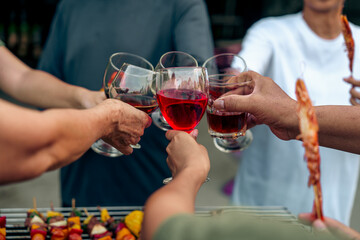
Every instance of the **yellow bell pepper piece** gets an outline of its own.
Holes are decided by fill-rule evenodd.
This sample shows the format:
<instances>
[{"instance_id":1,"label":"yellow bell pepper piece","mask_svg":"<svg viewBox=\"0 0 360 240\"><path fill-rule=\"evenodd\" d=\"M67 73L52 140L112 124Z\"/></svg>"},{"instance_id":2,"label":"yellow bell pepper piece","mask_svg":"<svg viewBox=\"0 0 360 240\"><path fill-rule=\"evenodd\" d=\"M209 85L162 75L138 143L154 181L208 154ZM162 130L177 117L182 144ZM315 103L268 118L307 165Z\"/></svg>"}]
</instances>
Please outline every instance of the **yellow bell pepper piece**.
<instances>
[{"instance_id":1,"label":"yellow bell pepper piece","mask_svg":"<svg viewBox=\"0 0 360 240\"><path fill-rule=\"evenodd\" d=\"M134 210L125 217L125 224L133 234L137 237L139 237L140 232L143 219L143 215L144 215L143 211L138 210Z\"/></svg>"}]
</instances>

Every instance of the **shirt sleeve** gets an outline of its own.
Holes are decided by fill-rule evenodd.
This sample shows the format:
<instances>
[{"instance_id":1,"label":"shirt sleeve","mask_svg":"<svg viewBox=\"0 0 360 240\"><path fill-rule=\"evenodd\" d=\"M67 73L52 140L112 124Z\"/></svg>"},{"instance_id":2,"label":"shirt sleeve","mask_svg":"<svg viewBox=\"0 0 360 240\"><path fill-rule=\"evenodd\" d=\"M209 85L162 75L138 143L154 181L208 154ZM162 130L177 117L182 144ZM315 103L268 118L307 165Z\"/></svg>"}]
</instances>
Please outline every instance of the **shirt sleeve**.
<instances>
[{"instance_id":1,"label":"shirt sleeve","mask_svg":"<svg viewBox=\"0 0 360 240\"><path fill-rule=\"evenodd\" d=\"M5 46L4 42L0 40L0 47L3 46Z\"/></svg>"},{"instance_id":2,"label":"shirt sleeve","mask_svg":"<svg viewBox=\"0 0 360 240\"><path fill-rule=\"evenodd\" d=\"M303 240L336 239L327 233L320 233L315 236L310 230L310 229L300 224L288 223L254 217L239 213L230 213L220 216L205 217L203 216L196 216L188 214L183 214L174 216L164 222L155 233L153 240L163 240L167 239L178 240L184 239L191 240L208 240L231 239L269 239L286 240L290 239L295 240Z\"/></svg>"},{"instance_id":3,"label":"shirt sleeve","mask_svg":"<svg viewBox=\"0 0 360 240\"><path fill-rule=\"evenodd\" d=\"M200 67L205 60L212 56L214 51L213 40L211 31L209 18L206 5L203 0L176 0L175 8L174 21L174 35L175 49L179 51L183 51L190 54L196 58Z\"/></svg>"},{"instance_id":4,"label":"shirt sleeve","mask_svg":"<svg viewBox=\"0 0 360 240\"><path fill-rule=\"evenodd\" d=\"M270 19L265 19L259 21L249 28L246 34L242 43L242 48L239 54L245 61L249 70L252 70L261 74L264 74L271 60L273 52L272 38L271 29L272 28ZM233 65L236 66L236 61L234 61Z\"/></svg>"}]
</instances>

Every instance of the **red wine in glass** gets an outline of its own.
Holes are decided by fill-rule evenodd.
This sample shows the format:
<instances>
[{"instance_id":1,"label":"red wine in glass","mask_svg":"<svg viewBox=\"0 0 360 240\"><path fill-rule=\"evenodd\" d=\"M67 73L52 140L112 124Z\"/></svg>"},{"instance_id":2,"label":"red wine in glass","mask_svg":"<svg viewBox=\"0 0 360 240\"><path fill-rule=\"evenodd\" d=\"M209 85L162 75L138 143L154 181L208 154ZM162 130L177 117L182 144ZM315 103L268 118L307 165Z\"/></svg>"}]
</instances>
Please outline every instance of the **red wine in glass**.
<instances>
[{"instance_id":1,"label":"red wine in glass","mask_svg":"<svg viewBox=\"0 0 360 240\"><path fill-rule=\"evenodd\" d=\"M247 123L246 121L247 117L246 113L228 112L214 111L216 112L207 111L207 119L210 130L211 130L216 133L222 133L220 134L229 133L235 133L240 132L241 135L245 134L245 132L247 128Z\"/></svg>"},{"instance_id":2,"label":"red wine in glass","mask_svg":"<svg viewBox=\"0 0 360 240\"><path fill-rule=\"evenodd\" d=\"M131 105L139 110L140 110L148 114L152 113L153 111L157 109L158 106L156 98L151 96L145 96L137 94L118 94L118 95L114 97L114 98L122 101L126 103Z\"/></svg>"},{"instance_id":3,"label":"red wine in glass","mask_svg":"<svg viewBox=\"0 0 360 240\"><path fill-rule=\"evenodd\" d=\"M207 118L209 129L209 133L214 137L225 137L232 138L244 135L247 128L247 114L242 112L225 112L217 110L213 108L211 103L224 94L235 90L238 88L235 86L228 86L219 84L217 85L209 87L209 105L207 108Z\"/></svg>"},{"instance_id":4,"label":"red wine in glass","mask_svg":"<svg viewBox=\"0 0 360 240\"><path fill-rule=\"evenodd\" d=\"M198 90L184 89L167 89L161 90L157 93L157 99L159 107L162 113L166 120L172 128L176 130L180 130L188 132L192 131L200 121L205 111L208 99L206 93Z\"/></svg>"}]
</instances>

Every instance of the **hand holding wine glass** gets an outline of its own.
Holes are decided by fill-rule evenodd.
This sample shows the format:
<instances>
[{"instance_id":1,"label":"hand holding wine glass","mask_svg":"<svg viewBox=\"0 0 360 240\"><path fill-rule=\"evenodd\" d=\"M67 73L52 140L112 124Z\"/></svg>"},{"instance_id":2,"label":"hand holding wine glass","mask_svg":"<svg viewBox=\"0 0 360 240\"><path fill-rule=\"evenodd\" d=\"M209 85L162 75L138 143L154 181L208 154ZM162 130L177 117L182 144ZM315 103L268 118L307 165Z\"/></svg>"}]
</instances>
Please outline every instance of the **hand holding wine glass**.
<instances>
[{"instance_id":1,"label":"hand holding wine glass","mask_svg":"<svg viewBox=\"0 0 360 240\"><path fill-rule=\"evenodd\" d=\"M197 182L201 183L205 182L208 173L210 169L210 163L208 154L206 148L200 144L197 143L196 140L198 132L195 128L190 134L180 131L170 130L166 133L166 137L170 142L166 150L168 154L167 163L171 171L173 176L175 177L179 174L190 174L190 176L195 176L200 180Z\"/></svg>"},{"instance_id":2,"label":"hand holding wine glass","mask_svg":"<svg viewBox=\"0 0 360 240\"><path fill-rule=\"evenodd\" d=\"M248 114L245 112L227 112L216 109L213 105L214 101L222 95L237 94L243 95L250 94L251 85L250 82L242 81L234 81L236 75L247 70L246 63L240 56L229 53L224 53L212 57L205 61L202 67L206 67L209 73L209 99L207 109L207 113L208 129L210 136L214 138L214 144L221 152L233 152L243 150L249 146L252 141L252 135L246 124Z\"/></svg>"},{"instance_id":3,"label":"hand holding wine glass","mask_svg":"<svg viewBox=\"0 0 360 240\"><path fill-rule=\"evenodd\" d=\"M153 66L145 59L137 55L123 52L119 52L111 55L108 62L104 73L103 82L103 88L106 96L109 98L109 88L114 79L117 75L119 73L120 69L125 63L153 71ZM101 139L97 140L91 147L96 153L106 156L113 157L117 157L123 155L120 151L105 142Z\"/></svg>"},{"instance_id":4,"label":"hand holding wine glass","mask_svg":"<svg viewBox=\"0 0 360 240\"><path fill-rule=\"evenodd\" d=\"M156 93L154 87L153 89L154 71L150 70L133 65L125 63L124 64L112 82L109 89L109 97L111 98L120 100L147 114L152 113L158 106L155 95ZM131 146L134 148L140 148L142 147L138 144Z\"/></svg>"},{"instance_id":5,"label":"hand holding wine glass","mask_svg":"<svg viewBox=\"0 0 360 240\"><path fill-rule=\"evenodd\" d=\"M197 67L178 67L176 68L170 68L160 69L156 74L156 95L159 107L162 114L171 127L176 130L181 130L190 133L198 124L204 114L208 99L207 95L208 81L207 73L205 68ZM165 184L172 180L172 177L164 179L163 183Z\"/></svg>"},{"instance_id":6,"label":"hand holding wine glass","mask_svg":"<svg viewBox=\"0 0 360 240\"><path fill-rule=\"evenodd\" d=\"M108 143L120 150L122 154L128 155L132 153L133 151L132 145L136 145L140 140L140 138L144 133L144 129L150 126L151 122L151 118L146 114L134 108L130 105L123 102L112 99L107 99L95 107L103 108L105 104L109 108L113 107L112 115L113 129L106 133L102 139L107 143Z\"/></svg>"}]
</instances>

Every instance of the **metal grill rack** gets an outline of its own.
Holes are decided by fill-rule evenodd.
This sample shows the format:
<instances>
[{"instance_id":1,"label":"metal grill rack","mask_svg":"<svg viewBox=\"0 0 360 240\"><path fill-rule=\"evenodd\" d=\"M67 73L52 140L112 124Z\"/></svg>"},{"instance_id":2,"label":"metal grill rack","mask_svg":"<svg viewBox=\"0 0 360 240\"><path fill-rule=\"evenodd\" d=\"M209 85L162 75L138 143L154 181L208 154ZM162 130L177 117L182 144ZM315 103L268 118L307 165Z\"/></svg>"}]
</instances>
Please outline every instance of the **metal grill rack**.
<instances>
[{"instance_id":1,"label":"metal grill rack","mask_svg":"<svg viewBox=\"0 0 360 240\"><path fill-rule=\"evenodd\" d=\"M302 226L297 220L297 218L293 215L284 207L270 206L266 207L248 206L201 206L196 208L196 214L205 217L214 215L225 214L232 212L239 212L259 217L261 219L270 219L283 222L287 222L293 224L298 224ZM6 231L6 239L30 239L30 234L28 230L24 225L26 216L29 209L25 208L0 208L0 216L7 216ZM116 220L124 219L125 216L134 210L143 210L143 206L117 206L115 207L106 207L110 215ZM100 218L100 213L97 207L89 207L85 209L89 212L88 213L97 217ZM71 208L55 208L52 210L60 212L67 218L72 210ZM37 208L38 211L45 215L51 208ZM89 234L83 232L82 237L85 240L90 240ZM84 211L82 211L81 221L85 220L86 216ZM77 207L78 210L83 210L83 207ZM46 239L50 239L49 235Z\"/></svg>"}]
</instances>

